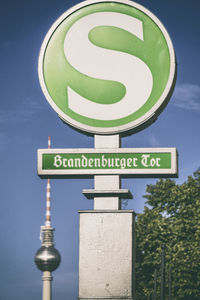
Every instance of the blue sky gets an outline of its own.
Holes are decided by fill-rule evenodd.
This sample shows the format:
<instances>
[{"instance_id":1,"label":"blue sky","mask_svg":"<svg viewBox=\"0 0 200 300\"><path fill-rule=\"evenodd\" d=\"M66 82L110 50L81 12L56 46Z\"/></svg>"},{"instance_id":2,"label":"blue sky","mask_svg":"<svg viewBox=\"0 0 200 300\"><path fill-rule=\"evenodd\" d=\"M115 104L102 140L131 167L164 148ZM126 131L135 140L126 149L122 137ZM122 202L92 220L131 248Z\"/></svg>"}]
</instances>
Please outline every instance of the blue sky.
<instances>
[{"instance_id":1,"label":"blue sky","mask_svg":"<svg viewBox=\"0 0 200 300\"><path fill-rule=\"evenodd\" d=\"M0 299L8 300L35 299L42 299L42 288L41 273L35 266L33 261L36 250L40 247L39 234L40 226L44 224L46 183L37 176L37 160L36 153L38 148L47 148L47 141L49 134L52 139L52 147L59 148L80 148L93 147L93 137L89 137L76 131L62 123L45 99L40 88L37 72L37 64L40 47L46 33L54 21L64 12L79 1L28 0L9 0L0 2L0 64L1 68L0 77L0 146L1 168L0 208L1 248L0 260L1 270L1 294ZM154 13L163 23L167 29L173 41L178 63L178 76L175 90L171 100L156 122L144 130L134 135L122 139L122 147L177 147L179 154L179 174L178 183L184 182L200 165L200 141L199 137L200 121L200 67L199 63L200 43L199 39L200 31L199 21L200 17L200 4L199 0L182 1L174 0L161 1L157 0L145 1L137 1ZM51 180L52 190L52 223L56 228L55 239L57 248L61 253L62 261L58 270L54 272L53 295L55 300L76 299L78 294L78 210L85 209L92 209L93 201L85 199L82 193L82 188L93 188L93 180L85 179ZM142 212L144 205L145 188L147 184L154 183L157 179L122 179L122 187L130 189L134 196L133 200L129 201L127 208Z\"/></svg>"}]
</instances>

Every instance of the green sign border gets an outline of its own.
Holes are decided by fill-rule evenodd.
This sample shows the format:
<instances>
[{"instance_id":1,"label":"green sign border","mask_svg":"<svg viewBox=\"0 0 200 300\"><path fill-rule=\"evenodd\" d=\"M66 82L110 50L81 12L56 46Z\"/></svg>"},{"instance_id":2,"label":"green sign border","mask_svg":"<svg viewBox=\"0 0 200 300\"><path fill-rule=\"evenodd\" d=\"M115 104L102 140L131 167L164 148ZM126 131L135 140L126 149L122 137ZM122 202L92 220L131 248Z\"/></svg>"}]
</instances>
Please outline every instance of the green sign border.
<instances>
[{"instance_id":1,"label":"green sign border","mask_svg":"<svg viewBox=\"0 0 200 300\"><path fill-rule=\"evenodd\" d=\"M162 24L152 13L142 6L136 3L130 1L124 0L114 0L116 1L106 0L102 1L96 0L85 1L73 7L64 13L54 24L50 29L46 36L42 45L39 57L39 64L38 66L40 83L43 91L48 101L53 108L58 114L60 118L71 126L75 127L80 130L95 134L111 134L129 131L129 130L136 131L150 124L157 117L169 100L175 85L176 73L176 62L175 55L172 43L170 38L166 30ZM170 59L170 69L169 74L168 81L164 90L161 96L151 108L145 113L141 116L136 119L129 122L123 125L116 125L116 119L115 124L113 127L111 121L108 121L109 127L99 127L94 121L94 126L92 126L80 121L80 122L66 114L63 110L58 107L52 99L50 94L46 86L44 76L44 59L47 46L55 31L65 19L78 10L92 4L107 3L118 3L125 4L132 7L137 9L148 16L149 16L158 27L161 31L165 39L168 46Z\"/></svg>"}]
</instances>

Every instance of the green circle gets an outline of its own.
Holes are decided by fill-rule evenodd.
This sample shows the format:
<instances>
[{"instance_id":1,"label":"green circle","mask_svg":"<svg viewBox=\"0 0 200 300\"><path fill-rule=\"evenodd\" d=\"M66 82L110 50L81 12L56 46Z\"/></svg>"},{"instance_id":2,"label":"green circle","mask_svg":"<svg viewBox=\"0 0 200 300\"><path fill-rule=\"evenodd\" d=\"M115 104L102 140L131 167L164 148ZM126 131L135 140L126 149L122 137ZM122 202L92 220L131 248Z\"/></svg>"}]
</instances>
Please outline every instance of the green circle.
<instances>
[{"instance_id":1,"label":"green circle","mask_svg":"<svg viewBox=\"0 0 200 300\"><path fill-rule=\"evenodd\" d=\"M77 123L87 131L98 131L102 133L107 129L107 133L112 132L112 128L121 127L120 131L128 130L129 124L135 123L154 109L164 92L168 97L171 86L168 89L168 93L166 93L166 87L169 83L171 68L171 58L167 40L158 25L144 12L133 6L122 3L113 2L103 2L87 5L76 10L72 13L68 15L60 22L46 42L42 65L43 80L47 90L48 96L52 99L54 108L62 112L62 116L67 123L69 117L71 125L78 127ZM110 104L118 102L124 97L126 90L122 83L112 81L92 78L76 70L67 60L64 54L64 41L67 33L71 26L79 19L97 12L116 12L130 16L142 21L144 40L141 40L132 34L120 28L108 26L101 26L93 28L89 34L89 38L90 42L99 47L110 49L130 54L140 59L148 66L151 71L153 79L153 85L151 93L147 101L138 110L123 118L112 120L98 120L86 117L71 110L68 106L67 86L86 99L97 103ZM74 120L77 125L72 125ZM162 103L166 100L162 98ZM153 111L152 115L156 113Z\"/></svg>"}]
</instances>

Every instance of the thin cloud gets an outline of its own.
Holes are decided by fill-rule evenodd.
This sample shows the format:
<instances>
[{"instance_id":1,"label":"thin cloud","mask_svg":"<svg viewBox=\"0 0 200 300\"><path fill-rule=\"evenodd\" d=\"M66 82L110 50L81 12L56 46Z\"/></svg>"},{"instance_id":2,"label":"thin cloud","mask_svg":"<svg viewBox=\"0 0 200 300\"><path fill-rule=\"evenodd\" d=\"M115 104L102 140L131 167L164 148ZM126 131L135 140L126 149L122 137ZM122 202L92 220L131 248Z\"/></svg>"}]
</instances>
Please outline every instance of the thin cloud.
<instances>
[{"instance_id":1,"label":"thin cloud","mask_svg":"<svg viewBox=\"0 0 200 300\"><path fill-rule=\"evenodd\" d=\"M3 41L0 45L0 47L5 48L7 48L11 46L11 41L7 40L5 41Z\"/></svg>"},{"instance_id":2,"label":"thin cloud","mask_svg":"<svg viewBox=\"0 0 200 300\"><path fill-rule=\"evenodd\" d=\"M31 136L20 136L20 134L16 134L12 135L7 133L8 132L0 132L0 153L3 152L4 152L9 148L14 146L12 145L14 145L18 144L23 146L26 145L31 142Z\"/></svg>"},{"instance_id":3,"label":"thin cloud","mask_svg":"<svg viewBox=\"0 0 200 300\"><path fill-rule=\"evenodd\" d=\"M191 84L180 84L176 86L173 96L174 101L172 102L174 106L178 107L183 109L200 111L200 87L199 85Z\"/></svg>"},{"instance_id":4,"label":"thin cloud","mask_svg":"<svg viewBox=\"0 0 200 300\"><path fill-rule=\"evenodd\" d=\"M27 97L26 101L22 101L21 105L14 109L8 110L5 109L0 111L0 124L13 123L20 123L24 122L28 120L36 114L41 112L43 108L42 107L42 106L38 104L39 103L34 100L30 98L32 97Z\"/></svg>"},{"instance_id":5,"label":"thin cloud","mask_svg":"<svg viewBox=\"0 0 200 300\"><path fill-rule=\"evenodd\" d=\"M77 280L78 276L78 273L76 272L70 271L72 272L59 272L54 276L56 276L56 280L57 284L66 284L70 286L75 285L76 285Z\"/></svg>"},{"instance_id":6,"label":"thin cloud","mask_svg":"<svg viewBox=\"0 0 200 300\"><path fill-rule=\"evenodd\" d=\"M151 135L149 138L150 143L152 147L156 147L160 146L160 142L159 141L155 136L156 135Z\"/></svg>"},{"instance_id":7,"label":"thin cloud","mask_svg":"<svg viewBox=\"0 0 200 300\"><path fill-rule=\"evenodd\" d=\"M8 137L5 133L1 132L0 133L0 152L5 150L6 146L9 142L9 138Z\"/></svg>"}]
</instances>

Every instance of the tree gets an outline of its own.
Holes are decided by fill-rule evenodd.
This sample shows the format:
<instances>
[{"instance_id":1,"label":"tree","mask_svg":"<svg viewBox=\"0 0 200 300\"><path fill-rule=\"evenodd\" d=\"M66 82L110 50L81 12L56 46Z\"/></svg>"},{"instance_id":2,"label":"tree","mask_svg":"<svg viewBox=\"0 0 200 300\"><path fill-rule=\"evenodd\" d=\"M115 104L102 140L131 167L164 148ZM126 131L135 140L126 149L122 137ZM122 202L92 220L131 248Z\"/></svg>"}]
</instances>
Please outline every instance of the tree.
<instances>
[{"instance_id":1,"label":"tree","mask_svg":"<svg viewBox=\"0 0 200 300\"><path fill-rule=\"evenodd\" d=\"M166 246L166 271L168 271L170 264L172 269L172 288L173 300L195 300L200 299L200 170L197 170L193 176L189 176L187 181L179 186L175 181L169 179L165 180L161 179L154 185L148 185L146 190L147 194L144 196L147 200L143 213L137 216L136 225L136 286L136 299L146 299L153 289L154 269L160 270L161 258L161 246L164 242Z\"/></svg>"}]
</instances>

